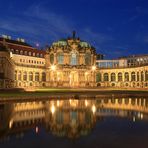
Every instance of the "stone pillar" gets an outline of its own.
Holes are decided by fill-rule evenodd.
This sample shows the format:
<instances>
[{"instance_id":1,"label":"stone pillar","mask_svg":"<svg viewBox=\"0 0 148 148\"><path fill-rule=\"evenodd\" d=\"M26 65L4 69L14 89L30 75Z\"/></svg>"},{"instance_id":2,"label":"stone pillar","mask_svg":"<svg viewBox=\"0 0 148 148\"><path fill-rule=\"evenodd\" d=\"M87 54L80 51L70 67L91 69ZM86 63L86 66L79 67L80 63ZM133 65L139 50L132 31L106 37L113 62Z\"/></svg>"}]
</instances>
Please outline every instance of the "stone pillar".
<instances>
[{"instance_id":1,"label":"stone pillar","mask_svg":"<svg viewBox=\"0 0 148 148\"><path fill-rule=\"evenodd\" d=\"M122 75L122 81L125 82L125 72L123 72Z\"/></svg>"},{"instance_id":2,"label":"stone pillar","mask_svg":"<svg viewBox=\"0 0 148 148\"><path fill-rule=\"evenodd\" d=\"M131 82L131 72L129 72L129 82Z\"/></svg>"},{"instance_id":3,"label":"stone pillar","mask_svg":"<svg viewBox=\"0 0 148 148\"><path fill-rule=\"evenodd\" d=\"M118 72L116 72L115 75L115 81L118 82Z\"/></svg>"},{"instance_id":4,"label":"stone pillar","mask_svg":"<svg viewBox=\"0 0 148 148\"><path fill-rule=\"evenodd\" d=\"M137 83L137 72L135 72L135 80Z\"/></svg>"},{"instance_id":5,"label":"stone pillar","mask_svg":"<svg viewBox=\"0 0 148 148\"><path fill-rule=\"evenodd\" d=\"M143 82L145 82L146 81L145 76L145 71L143 71L143 75L144 79L143 77Z\"/></svg>"},{"instance_id":6,"label":"stone pillar","mask_svg":"<svg viewBox=\"0 0 148 148\"><path fill-rule=\"evenodd\" d=\"M104 76L103 78L104 74L103 72L101 75L101 80L103 83L104 80Z\"/></svg>"},{"instance_id":7,"label":"stone pillar","mask_svg":"<svg viewBox=\"0 0 148 148\"><path fill-rule=\"evenodd\" d=\"M24 71L21 71L21 81L24 81L23 77L24 73Z\"/></svg>"},{"instance_id":8,"label":"stone pillar","mask_svg":"<svg viewBox=\"0 0 148 148\"><path fill-rule=\"evenodd\" d=\"M91 53L91 65L94 65L93 56Z\"/></svg>"},{"instance_id":9,"label":"stone pillar","mask_svg":"<svg viewBox=\"0 0 148 148\"><path fill-rule=\"evenodd\" d=\"M54 54L54 63L56 66L57 62L57 57L55 52Z\"/></svg>"},{"instance_id":10,"label":"stone pillar","mask_svg":"<svg viewBox=\"0 0 148 148\"><path fill-rule=\"evenodd\" d=\"M16 69L16 81L18 81L18 71Z\"/></svg>"},{"instance_id":11,"label":"stone pillar","mask_svg":"<svg viewBox=\"0 0 148 148\"><path fill-rule=\"evenodd\" d=\"M33 72L33 82L35 82L35 72Z\"/></svg>"},{"instance_id":12,"label":"stone pillar","mask_svg":"<svg viewBox=\"0 0 148 148\"><path fill-rule=\"evenodd\" d=\"M39 73L39 80L41 83L42 79L42 73L43 72Z\"/></svg>"},{"instance_id":13,"label":"stone pillar","mask_svg":"<svg viewBox=\"0 0 148 148\"><path fill-rule=\"evenodd\" d=\"M141 71L139 71L139 82L141 82Z\"/></svg>"}]
</instances>

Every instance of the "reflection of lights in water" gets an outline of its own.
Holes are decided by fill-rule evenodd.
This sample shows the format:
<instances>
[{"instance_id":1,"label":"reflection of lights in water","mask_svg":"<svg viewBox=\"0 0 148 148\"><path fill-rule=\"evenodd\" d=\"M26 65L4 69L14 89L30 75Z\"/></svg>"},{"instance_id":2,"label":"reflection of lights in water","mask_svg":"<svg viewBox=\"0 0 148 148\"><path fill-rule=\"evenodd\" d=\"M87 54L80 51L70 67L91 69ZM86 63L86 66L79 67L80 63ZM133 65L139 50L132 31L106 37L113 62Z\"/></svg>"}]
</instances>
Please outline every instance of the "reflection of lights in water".
<instances>
[{"instance_id":1,"label":"reflection of lights in water","mask_svg":"<svg viewBox=\"0 0 148 148\"><path fill-rule=\"evenodd\" d=\"M36 125L35 132L38 133L39 131L39 129Z\"/></svg>"},{"instance_id":2,"label":"reflection of lights in water","mask_svg":"<svg viewBox=\"0 0 148 148\"><path fill-rule=\"evenodd\" d=\"M94 104L92 107L92 112L95 113L96 112L96 108Z\"/></svg>"},{"instance_id":3,"label":"reflection of lights in water","mask_svg":"<svg viewBox=\"0 0 148 148\"><path fill-rule=\"evenodd\" d=\"M73 100L71 100L70 98L69 102L71 107L75 107L73 108L77 107L78 101L78 100L71 99Z\"/></svg>"},{"instance_id":4,"label":"reflection of lights in water","mask_svg":"<svg viewBox=\"0 0 148 148\"><path fill-rule=\"evenodd\" d=\"M141 115L139 111L138 113L138 117L139 119Z\"/></svg>"},{"instance_id":5,"label":"reflection of lights in water","mask_svg":"<svg viewBox=\"0 0 148 148\"><path fill-rule=\"evenodd\" d=\"M143 113L138 112L138 118L143 119Z\"/></svg>"},{"instance_id":6,"label":"reflection of lights in water","mask_svg":"<svg viewBox=\"0 0 148 148\"><path fill-rule=\"evenodd\" d=\"M13 124L13 120L10 120L9 125L10 130L11 129Z\"/></svg>"},{"instance_id":7,"label":"reflection of lights in water","mask_svg":"<svg viewBox=\"0 0 148 148\"><path fill-rule=\"evenodd\" d=\"M54 114L55 110L55 106L53 104L51 107L51 113Z\"/></svg>"},{"instance_id":8,"label":"reflection of lights in water","mask_svg":"<svg viewBox=\"0 0 148 148\"><path fill-rule=\"evenodd\" d=\"M87 100L85 100L85 106L89 105L88 104Z\"/></svg>"},{"instance_id":9,"label":"reflection of lights in water","mask_svg":"<svg viewBox=\"0 0 148 148\"><path fill-rule=\"evenodd\" d=\"M133 122L137 121L136 120L135 116L134 118L133 116Z\"/></svg>"},{"instance_id":10,"label":"reflection of lights in water","mask_svg":"<svg viewBox=\"0 0 148 148\"><path fill-rule=\"evenodd\" d=\"M71 106L71 98L69 101L69 102Z\"/></svg>"},{"instance_id":11,"label":"reflection of lights in water","mask_svg":"<svg viewBox=\"0 0 148 148\"><path fill-rule=\"evenodd\" d=\"M143 114L141 112L141 119L143 119Z\"/></svg>"},{"instance_id":12,"label":"reflection of lights in water","mask_svg":"<svg viewBox=\"0 0 148 148\"><path fill-rule=\"evenodd\" d=\"M59 100L57 100L57 105L59 108Z\"/></svg>"}]
</instances>

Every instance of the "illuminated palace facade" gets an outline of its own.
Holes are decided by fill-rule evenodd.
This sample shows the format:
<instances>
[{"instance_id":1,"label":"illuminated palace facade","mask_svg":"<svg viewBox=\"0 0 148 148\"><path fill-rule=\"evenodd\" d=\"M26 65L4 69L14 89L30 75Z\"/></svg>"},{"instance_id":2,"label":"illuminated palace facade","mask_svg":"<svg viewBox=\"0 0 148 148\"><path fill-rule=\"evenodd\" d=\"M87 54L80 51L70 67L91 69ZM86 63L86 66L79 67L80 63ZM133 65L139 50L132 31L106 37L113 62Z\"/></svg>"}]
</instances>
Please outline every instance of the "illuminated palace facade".
<instances>
[{"instance_id":1,"label":"illuminated palace facade","mask_svg":"<svg viewBox=\"0 0 148 148\"><path fill-rule=\"evenodd\" d=\"M97 54L95 48L88 43L77 38L76 37L74 32L72 37L54 42L50 47L46 47L46 50L40 50L35 48L31 46L22 39L12 40L10 36L2 36L0 39L0 88L21 88L28 89L32 88L51 87L96 87L100 88L103 87L142 88L148 88L148 55L141 55L125 57L122 57L115 60L104 60L102 54Z\"/></svg>"}]
</instances>

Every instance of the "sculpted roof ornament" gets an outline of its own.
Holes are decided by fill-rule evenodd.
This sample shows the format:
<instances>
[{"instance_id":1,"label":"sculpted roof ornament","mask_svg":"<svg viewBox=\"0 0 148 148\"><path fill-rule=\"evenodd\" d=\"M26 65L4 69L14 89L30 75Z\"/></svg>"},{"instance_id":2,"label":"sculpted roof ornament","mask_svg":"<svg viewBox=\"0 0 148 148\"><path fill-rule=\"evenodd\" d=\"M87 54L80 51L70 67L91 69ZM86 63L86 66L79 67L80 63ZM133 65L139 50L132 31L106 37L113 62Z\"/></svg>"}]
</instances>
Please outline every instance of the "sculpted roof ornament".
<instances>
[{"instance_id":1,"label":"sculpted roof ornament","mask_svg":"<svg viewBox=\"0 0 148 148\"><path fill-rule=\"evenodd\" d=\"M50 49L54 48L53 49L61 48L69 50L73 50L76 49L74 50L78 49L79 50L80 48L81 52L83 48L85 52L85 49L88 49L95 50L88 42L81 40L80 39L76 37L76 31L73 31L72 33L72 37L68 37L67 39L61 39L55 42L53 42L51 47L50 48Z\"/></svg>"}]
</instances>

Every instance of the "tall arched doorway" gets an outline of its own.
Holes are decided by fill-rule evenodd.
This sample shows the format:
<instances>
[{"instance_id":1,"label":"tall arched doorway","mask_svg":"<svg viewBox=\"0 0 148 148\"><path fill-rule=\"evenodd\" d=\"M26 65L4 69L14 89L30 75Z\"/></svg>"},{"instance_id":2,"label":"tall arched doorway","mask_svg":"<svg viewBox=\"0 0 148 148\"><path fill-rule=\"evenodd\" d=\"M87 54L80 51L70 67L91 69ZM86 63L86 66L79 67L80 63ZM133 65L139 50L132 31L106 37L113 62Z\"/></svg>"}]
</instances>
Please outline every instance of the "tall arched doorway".
<instances>
[{"instance_id":1,"label":"tall arched doorway","mask_svg":"<svg viewBox=\"0 0 148 148\"><path fill-rule=\"evenodd\" d=\"M70 86L73 87L78 87L79 86L78 79L78 72L76 71L72 71L70 74Z\"/></svg>"}]
</instances>

